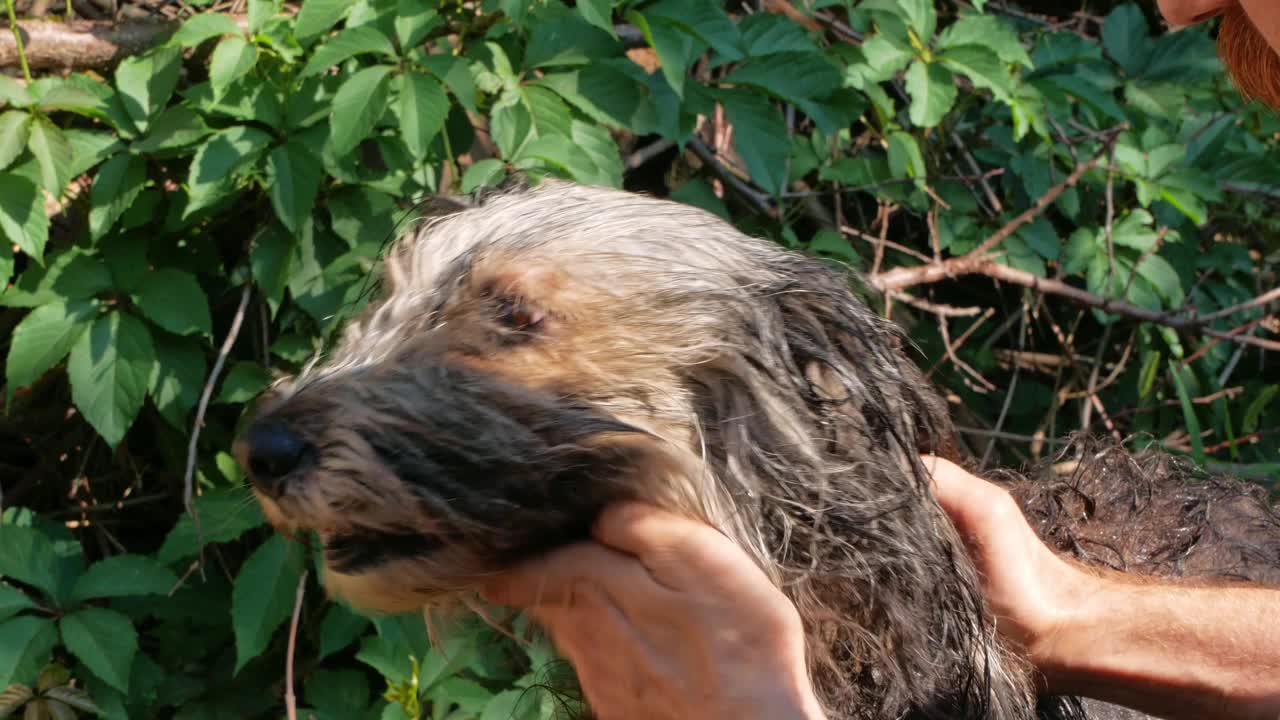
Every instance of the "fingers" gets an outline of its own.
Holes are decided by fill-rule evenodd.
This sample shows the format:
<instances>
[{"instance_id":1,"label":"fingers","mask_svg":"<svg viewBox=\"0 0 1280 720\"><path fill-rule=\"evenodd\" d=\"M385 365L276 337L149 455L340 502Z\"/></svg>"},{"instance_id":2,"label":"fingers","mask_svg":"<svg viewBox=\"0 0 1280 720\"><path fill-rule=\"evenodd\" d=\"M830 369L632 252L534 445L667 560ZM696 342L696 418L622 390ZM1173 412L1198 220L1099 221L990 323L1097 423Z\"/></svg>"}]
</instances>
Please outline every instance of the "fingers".
<instances>
[{"instance_id":1,"label":"fingers","mask_svg":"<svg viewBox=\"0 0 1280 720\"><path fill-rule=\"evenodd\" d=\"M596 543L581 543L556 550L526 562L492 579L481 588L482 595L490 602L511 607L554 606L572 606L574 599L576 586L590 582L601 588L616 588L628 593L645 593L657 587L641 564L631 557Z\"/></svg>"},{"instance_id":2,"label":"fingers","mask_svg":"<svg viewBox=\"0 0 1280 720\"><path fill-rule=\"evenodd\" d=\"M935 497L956 525L963 531L977 530L982 528L986 519L990 517L993 511L1005 511L1004 505L1013 501L1006 491L974 475L952 462L936 456L924 456L922 460L932 479L931 486Z\"/></svg>"}]
</instances>

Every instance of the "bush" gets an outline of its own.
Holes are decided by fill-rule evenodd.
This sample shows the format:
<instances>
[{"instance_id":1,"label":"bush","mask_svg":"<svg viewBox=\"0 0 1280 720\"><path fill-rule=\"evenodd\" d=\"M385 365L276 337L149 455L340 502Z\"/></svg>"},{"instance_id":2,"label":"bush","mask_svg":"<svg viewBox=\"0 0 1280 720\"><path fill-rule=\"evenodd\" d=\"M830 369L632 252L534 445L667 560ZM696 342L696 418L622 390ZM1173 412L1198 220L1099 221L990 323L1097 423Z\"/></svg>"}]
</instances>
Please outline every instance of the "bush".
<instances>
[{"instance_id":1,"label":"bush","mask_svg":"<svg viewBox=\"0 0 1280 720\"><path fill-rule=\"evenodd\" d=\"M304 717L551 717L563 706L542 688L553 656L544 641L515 645L476 621L436 623L448 632L433 649L420 616L367 619L320 597L318 558L267 529L228 450L249 402L276 374L296 371L368 297L379 254L420 201L438 192L469 192L518 171L643 190L704 207L753 232L862 271L869 300L907 326L934 381L946 388L971 450L1009 462L1051 457L1058 437L1080 428L1188 454L1207 467L1274 481L1280 474L1276 427L1280 369L1266 359L1278 321L1256 297L1277 285L1280 121L1239 99L1222 76L1205 30L1155 35L1135 4L1063 27L1027 14L916 0L820 1L803 13L728 11L709 0L416 2L405 0L307 0L294 16L269 0L249 0L247 17L194 14L164 43L120 63L108 80L89 72L24 81L0 75L0 266L7 414L0 422L4 512L0 536L0 680L0 709L41 703L114 717L243 718L281 715L289 622L299 587L306 589L293 661Z\"/></svg>"}]
</instances>

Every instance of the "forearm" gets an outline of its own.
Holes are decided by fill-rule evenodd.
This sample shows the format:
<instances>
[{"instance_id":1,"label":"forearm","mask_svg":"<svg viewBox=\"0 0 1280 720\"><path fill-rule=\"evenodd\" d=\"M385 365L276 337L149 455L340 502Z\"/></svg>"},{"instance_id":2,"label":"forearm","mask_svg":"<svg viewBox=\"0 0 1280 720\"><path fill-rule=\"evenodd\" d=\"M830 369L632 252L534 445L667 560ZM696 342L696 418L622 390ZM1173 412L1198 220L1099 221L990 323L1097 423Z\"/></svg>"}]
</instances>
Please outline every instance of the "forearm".
<instances>
[{"instance_id":1,"label":"forearm","mask_svg":"<svg viewBox=\"0 0 1280 720\"><path fill-rule=\"evenodd\" d=\"M1039 666L1052 693L1081 695L1123 705L1165 718L1265 718L1273 720L1280 716L1280 592L1258 588L1198 587L1150 583L1138 579L1081 573L1057 631L1041 646Z\"/></svg>"}]
</instances>

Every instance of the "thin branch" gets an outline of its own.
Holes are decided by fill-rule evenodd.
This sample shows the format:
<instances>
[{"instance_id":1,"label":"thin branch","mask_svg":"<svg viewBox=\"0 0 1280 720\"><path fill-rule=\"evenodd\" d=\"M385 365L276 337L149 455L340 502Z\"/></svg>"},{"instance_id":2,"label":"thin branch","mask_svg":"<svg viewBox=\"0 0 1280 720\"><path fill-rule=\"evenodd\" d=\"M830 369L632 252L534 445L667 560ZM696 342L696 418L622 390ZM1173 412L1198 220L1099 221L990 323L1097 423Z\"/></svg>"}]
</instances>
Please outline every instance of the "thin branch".
<instances>
[{"instance_id":1,"label":"thin branch","mask_svg":"<svg viewBox=\"0 0 1280 720\"><path fill-rule=\"evenodd\" d=\"M773 216L773 207L767 195L751 187L723 164L699 137L691 137L688 145L704 164L708 165L719 177L747 200L754 207L761 213Z\"/></svg>"},{"instance_id":2,"label":"thin branch","mask_svg":"<svg viewBox=\"0 0 1280 720\"><path fill-rule=\"evenodd\" d=\"M12 33L13 41L11 52L19 62L25 80L28 84L32 82L28 54L24 47L23 34L16 17L14 0L5 0L9 24ZM4 41L0 39L0 59L3 59L4 49L3 45Z\"/></svg>"},{"instance_id":3,"label":"thin branch","mask_svg":"<svg viewBox=\"0 0 1280 720\"><path fill-rule=\"evenodd\" d=\"M286 681L285 701L288 720L297 720L297 708L296 697L294 693L294 663L297 632L305 590L308 571L304 569L301 574L298 583L288 639L286 665Z\"/></svg>"},{"instance_id":4,"label":"thin branch","mask_svg":"<svg viewBox=\"0 0 1280 720\"><path fill-rule=\"evenodd\" d=\"M201 395L188 447L187 462L184 477L184 506L192 518L196 530L198 547L203 545L199 516L194 507L194 475L198 442L204 419L211 396L223 366L240 332L252 292L252 283L245 283L237 309L213 367L207 379Z\"/></svg>"}]
</instances>

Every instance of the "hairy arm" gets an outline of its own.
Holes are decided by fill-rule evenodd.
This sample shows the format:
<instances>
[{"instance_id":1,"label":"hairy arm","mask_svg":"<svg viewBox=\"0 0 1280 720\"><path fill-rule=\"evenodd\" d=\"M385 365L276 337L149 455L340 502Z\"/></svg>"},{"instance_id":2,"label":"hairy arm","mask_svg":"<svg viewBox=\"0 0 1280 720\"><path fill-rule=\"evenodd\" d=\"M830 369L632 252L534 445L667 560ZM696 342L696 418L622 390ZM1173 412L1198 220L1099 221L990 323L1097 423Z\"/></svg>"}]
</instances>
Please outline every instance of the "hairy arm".
<instances>
[{"instance_id":1,"label":"hairy arm","mask_svg":"<svg viewBox=\"0 0 1280 720\"><path fill-rule=\"evenodd\" d=\"M926 457L938 499L964 537L984 578L984 592L996 616L998 630L1013 642L1023 646L1042 675L1049 693L1081 695L1130 707L1152 715L1169 718L1280 718L1280 591L1251 587L1212 587L1091 570L1061 558L1040 542L1009 494L944 460Z\"/></svg>"}]
</instances>

